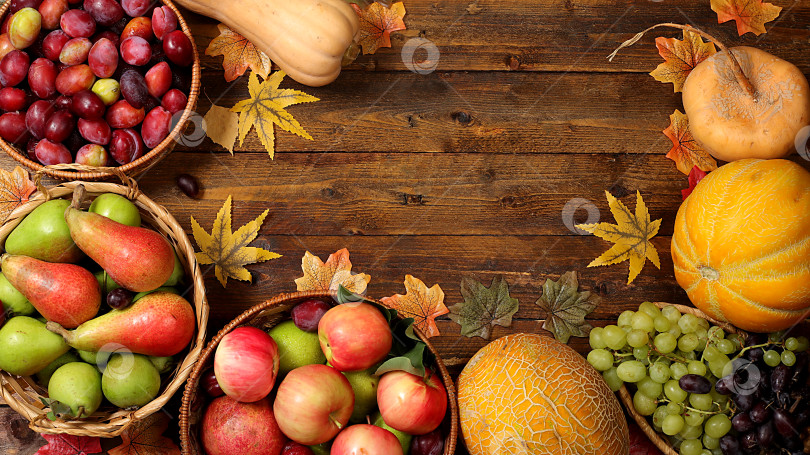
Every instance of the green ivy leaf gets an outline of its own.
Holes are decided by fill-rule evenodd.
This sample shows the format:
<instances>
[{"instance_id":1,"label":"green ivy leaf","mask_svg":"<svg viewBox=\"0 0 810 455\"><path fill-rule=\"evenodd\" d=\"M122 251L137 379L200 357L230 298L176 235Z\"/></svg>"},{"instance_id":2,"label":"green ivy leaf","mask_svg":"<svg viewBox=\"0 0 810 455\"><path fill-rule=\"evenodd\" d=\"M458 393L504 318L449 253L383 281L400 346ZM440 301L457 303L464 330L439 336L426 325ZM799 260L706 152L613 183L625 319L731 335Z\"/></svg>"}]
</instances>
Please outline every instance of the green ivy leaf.
<instances>
[{"instance_id":1,"label":"green ivy leaf","mask_svg":"<svg viewBox=\"0 0 810 455\"><path fill-rule=\"evenodd\" d=\"M578 292L579 285L576 272L570 271L562 275L558 281L547 279L543 286L543 293L536 303L548 313L542 328L553 333L556 339L566 344L571 336L584 337L588 335L592 327L585 319L601 302L601 298L589 291Z\"/></svg>"},{"instance_id":2,"label":"green ivy leaf","mask_svg":"<svg viewBox=\"0 0 810 455\"><path fill-rule=\"evenodd\" d=\"M450 307L450 319L457 323L461 326L461 333L468 337L477 336L486 339L490 339L492 327L498 325L508 328L512 322L512 316L519 310L519 300L510 297L507 282L501 275L493 278L490 288L470 277L462 278L460 289L464 299L464 303L459 303Z\"/></svg>"}]
</instances>

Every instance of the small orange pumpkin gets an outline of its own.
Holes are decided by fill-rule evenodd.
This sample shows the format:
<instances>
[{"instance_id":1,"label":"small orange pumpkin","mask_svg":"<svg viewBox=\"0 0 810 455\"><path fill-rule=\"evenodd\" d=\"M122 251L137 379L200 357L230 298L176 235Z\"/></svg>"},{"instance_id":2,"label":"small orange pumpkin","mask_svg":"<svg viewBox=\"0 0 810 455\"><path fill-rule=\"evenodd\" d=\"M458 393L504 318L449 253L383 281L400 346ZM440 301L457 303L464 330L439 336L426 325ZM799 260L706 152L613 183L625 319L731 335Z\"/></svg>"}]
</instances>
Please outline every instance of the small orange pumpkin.
<instances>
[{"instance_id":1,"label":"small orange pumpkin","mask_svg":"<svg viewBox=\"0 0 810 455\"><path fill-rule=\"evenodd\" d=\"M599 373L571 348L550 337L533 334L513 334L495 340L480 350L465 367L458 380L458 396L462 434L470 455L626 455L629 450L629 436L627 423L618 401Z\"/></svg>"},{"instance_id":2,"label":"small orange pumpkin","mask_svg":"<svg viewBox=\"0 0 810 455\"><path fill-rule=\"evenodd\" d=\"M692 193L682 204L677 214L671 248L677 282L685 289L691 301L704 312L716 319L727 321L746 331L770 332L788 328L807 316L810 311L810 172L792 161L746 159L727 164L712 172L700 182Z\"/></svg>"}]
</instances>

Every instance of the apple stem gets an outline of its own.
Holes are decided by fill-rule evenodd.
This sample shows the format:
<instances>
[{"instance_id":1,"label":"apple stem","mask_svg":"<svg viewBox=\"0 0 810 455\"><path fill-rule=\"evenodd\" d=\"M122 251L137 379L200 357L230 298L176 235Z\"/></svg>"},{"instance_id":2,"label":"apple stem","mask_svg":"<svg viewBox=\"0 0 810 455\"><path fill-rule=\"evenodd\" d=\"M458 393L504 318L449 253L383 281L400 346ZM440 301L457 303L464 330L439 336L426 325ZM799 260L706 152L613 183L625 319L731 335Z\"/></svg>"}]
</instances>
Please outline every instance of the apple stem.
<instances>
[{"instance_id":1,"label":"apple stem","mask_svg":"<svg viewBox=\"0 0 810 455\"><path fill-rule=\"evenodd\" d=\"M74 190L72 202L70 208L80 209L83 202L85 198L86 192L84 185L78 184Z\"/></svg>"},{"instance_id":2,"label":"apple stem","mask_svg":"<svg viewBox=\"0 0 810 455\"><path fill-rule=\"evenodd\" d=\"M336 425L339 430L342 430L343 428L343 424L342 424L336 419L334 417L331 413L329 416L330 421Z\"/></svg>"},{"instance_id":3,"label":"apple stem","mask_svg":"<svg viewBox=\"0 0 810 455\"><path fill-rule=\"evenodd\" d=\"M640 40L644 34L653 29L661 27L669 27L692 32L710 41L729 56L732 63L732 69L739 84L748 95L755 98L756 96L756 90L744 73L742 67L734 54L720 41L714 37L698 29L688 25L669 23L659 23L648 28L638 33L632 38L625 41L608 56L608 60L611 62L621 49L631 46Z\"/></svg>"}]
</instances>

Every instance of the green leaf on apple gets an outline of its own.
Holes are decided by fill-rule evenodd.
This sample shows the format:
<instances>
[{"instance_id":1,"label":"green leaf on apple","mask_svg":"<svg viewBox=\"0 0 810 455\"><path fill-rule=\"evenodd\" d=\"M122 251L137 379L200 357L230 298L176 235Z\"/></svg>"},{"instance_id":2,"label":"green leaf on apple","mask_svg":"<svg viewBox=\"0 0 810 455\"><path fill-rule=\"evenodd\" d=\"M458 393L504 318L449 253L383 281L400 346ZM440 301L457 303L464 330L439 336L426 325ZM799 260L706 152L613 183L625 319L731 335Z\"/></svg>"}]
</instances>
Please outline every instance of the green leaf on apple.
<instances>
[{"instance_id":1,"label":"green leaf on apple","mask_svg":"<svg viewBox=\"0 0 810 455\"><path fill-rule=\"evenodd\" d=\"M362 295L350 291L341 284L338 289L337 296L337 302L340 304L355 302L362 302L370 304L379 309L385 317L389 324L393 321L397 320L397 316L398 314L396 310L388 308L372 300L368 299Z\"/></svg>"},{"instance_id":2,"label":"green leaf on apple","mask_svg":"<svg viewBox=\"0 0 810 455\"><path fill-rule=\"evenodd\" d=\"M389 359L382 364L375 372L375 376L380 376L391 371L402 370L421 377L425 377L424 359L426 344L420 341L410 350L403 355Z\"/></svg>"}]
</instances>

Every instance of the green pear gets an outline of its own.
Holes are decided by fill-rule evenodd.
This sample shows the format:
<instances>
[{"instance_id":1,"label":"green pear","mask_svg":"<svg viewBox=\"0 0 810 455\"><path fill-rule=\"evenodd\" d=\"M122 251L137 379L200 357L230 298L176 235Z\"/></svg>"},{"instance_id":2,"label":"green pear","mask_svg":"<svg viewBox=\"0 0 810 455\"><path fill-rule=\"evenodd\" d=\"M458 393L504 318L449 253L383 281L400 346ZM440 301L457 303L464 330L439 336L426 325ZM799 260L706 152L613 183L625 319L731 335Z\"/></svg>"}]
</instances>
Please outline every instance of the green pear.
<instances>
[{"instance_id":1,"label":"green pear","mask_svg":"<svg viewBox=\"0 0 810 455\"><path fill-rule=\"evenodd\" d=\"M174 294L179 296L179 293L177 289L173 287L160 287L156 289L149 291L140 292L134 295L132 301L133 303L139 300L143 297L150 294L157 292L166 292Z\"/></svg>"},{"instance_id":2,"label":"green pear","mask_svg":"<svg viewBox=\"0 0 810 455\"><path fill-rule=\"evenodd\" d=\"M172 274L169 278L163 285L163 287L171 287L183 282L184 281L185 271L182 264L179 259L175 251L175 259L174 268Z\"/></svg>"},{"instance_id":3,"label":"green pear","mask_svg":"<svg viewBox=\"0 0 810 455\"><path fill-rule=\"evenodd\" d=\"M96 197L89 207L89 211L104 216L122 224L135 227L141 226L141 216L136 206L128 199L120 195L113 193L107 193Z\"/></svg>"},{"instance_id":4,"label":"green pear","mask_svg":"<svg viewBox=\"0 0 810 455\"><path fill-rule=\"evenodd\" d=\"M320 346L319 338L317 333L305 332L297 327L292 320L288 320L277 325L267 332L276 341L280 361L279 364L279 375L283 376L293 369L306 365L313 364L322 364L327 360Z\"/></svg>"},{"instance_id":5,"label":"green pear","mask_svg":"<svg viewBox=\"0 0 810 455\"><path fill-rule=\"evenodd\" d=\"M113 404L121 408L129 408L135 406L144 406L153 400L159 393L161 382L159 373L148 357L136 354L115 354L110 358L102 378L102 389L105 397Z\"/></svg>"},{"instance_id":6,"label":"green pear","mask_svg":"<svg viewBox=\"0 0 810 455\"><path fill-rule=\"evenodd\" d=\"M161 375L168 372L175 366L174 358L169 356L163 357L149 356L149 359Z\"/></svg>"},{"instance_id":7,"label":"green pear","mask_svg":"<svg viewBox=\"0 0 810 455\"><path fill-rule=\"evenodd\" d=\"M387 430L394 434L400 442L404 454L408 454L412 439L412 435L395 429L386 424L379 411L372 418L372 424Z\"/></svg>"},{"instance_id":8,"label":"green pear","mask_svg":"<svg viewBox=\"0 0 810 455\"><path fill-rule=\"evenodd\" d=\"M112 279L104 270L100 270L100 271L93 273L96 278L103 293L108 293L113 290L122 287L112 280Z\"/></svg>"},{"instance_id":9,"label":"green pear","mask_svg":"<svg viewBox=\"0 0 810 455\"><path fill-rule=\"evenodd\" d=\"M43 369L36 373L37 380L39 384L46 388L54 372L63 365L74 362L79 362L80 358L75 354L73 352L69 351L58 358L49 364Z\"/></svg>"},{"instance_id":10,"label":"green pear","mask_svg":"<svg viewBox=\"0 0 810 455\"><path fill-rule=\"evenodd\" d=\"M12 374L22 376L27 376L37 373L69 350L69 347L62 337L47 330L44 323L27 316L18 316L10 319L0 329L0 369Z\"/></svg>"},{"instance_id":11,"label":"green pear","mask_svg":"<svg viewBox=\"0 0 810 455\"><path fill-rule=\"evenodd\" d=\"M355 399L353 412L349 420L354 423L365 421L365 418L377 407L377 390L380 378L373 374L379 366L376 365L369 369L353 372L343 372L343 374L348 380L354 393Z\"/></svg>"},{"instance_id":12,"label":"green pear","mask_svg":"<svg viewBox=\"0 0 810 455\"><path fill-rule=\"evenodd\" d=\"M26 216L22 221L9 235L5 243L6 253L29 256L49 262L64 262L73 263L78 261L85 256L72 239L64 215L71 202L63 199L55 199L43 203Z\"/></svg>"},{"instance_id":13,"label":"green pear","mask_svg":"<svg viewBox=\"0 0 810 455\"><path fill-rule=\"evenodd\" d=\"M0 302L2 302L6 309L15 315L22 315L27 316L32 314L35 312L35 308L26 297L15 288L11 284L5 276L0 272Z\"/></svg>"},{"instance_id":14,"label":"green pear","mask_svg":"<svg viewBox=\"0 0 810 455\"><path fill-rule=\"evenodd\" d=\"M101 376L96 367L83 362L73 362L62 366L54 372L48 385L49 398L53 401L57 401L70 407L73 416L79 418L88 417L96 411L102 402Z\"/></svg>"}]
</instances>

